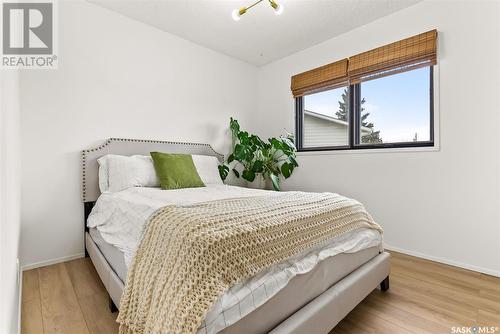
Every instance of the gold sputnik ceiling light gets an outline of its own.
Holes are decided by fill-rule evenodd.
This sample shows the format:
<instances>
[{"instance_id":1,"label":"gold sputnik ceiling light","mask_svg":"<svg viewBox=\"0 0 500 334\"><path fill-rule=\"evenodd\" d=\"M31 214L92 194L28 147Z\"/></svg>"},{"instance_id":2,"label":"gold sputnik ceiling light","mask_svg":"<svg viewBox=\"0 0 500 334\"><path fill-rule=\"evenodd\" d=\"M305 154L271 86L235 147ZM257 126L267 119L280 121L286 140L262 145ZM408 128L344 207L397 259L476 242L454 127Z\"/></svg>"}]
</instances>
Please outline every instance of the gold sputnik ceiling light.
<instances>
[{"instance_id":1,"label":"gold sputnik ceiling light","mask_svg":"<svg viewBox=\"0 0 500 334\"><path fill-rule=\"evenodd\" d=\"M232 15L233 20L238 21L240 20L241 16L247 12L247 10L248 10L265 0L259 0L249 6L238 9L233 10ZM284 8L282 4L279 4L273 0L267 0L274 11L276 15L280 15L282 13Z\"/></svg>"}]
</instances>

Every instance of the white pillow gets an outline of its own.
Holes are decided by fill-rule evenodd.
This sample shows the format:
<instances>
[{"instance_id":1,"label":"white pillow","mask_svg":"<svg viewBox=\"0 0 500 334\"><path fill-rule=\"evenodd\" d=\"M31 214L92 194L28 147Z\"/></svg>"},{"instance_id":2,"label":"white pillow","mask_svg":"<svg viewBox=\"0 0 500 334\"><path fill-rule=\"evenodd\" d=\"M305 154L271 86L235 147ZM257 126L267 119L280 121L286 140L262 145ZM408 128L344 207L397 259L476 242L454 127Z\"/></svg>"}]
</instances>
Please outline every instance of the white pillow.
<instances>
[{"instance_id":1,"label":"white pillow","mask_svg":"<svg viewBox=\"0 0 500 334\"><path fill-rule=\"evenodd\" d=\"M159 187L159 181L156 175L151 157L140 155L129 156L113 155L107 155L98 159L100 165L99 174L99 184L101 191L117 192L132 187ZM106 166L107 168L107 179L106 176Z\"/></svg>"},{"instance_id":2,"label":"white pillow","mask_svg":"<svg viewBox=\"0 0 500 334\"><path fill-rule=\"evenodd\" d=\"M103 193L107 191L108 191L109 187L108 180L109 175L108 170L108 163L107 165L109 155L105 155L97 159L99 166L98 176L100 192Z\"/></svg>"},{"instance_id":3,"label":"white pillow","mask_svg":"<svg viewBox=\"0 0 500 334\"><path fill-rule=\"evenodd\" d=\"M108 154L98 159L99 167L99 187L102 194L107 191L112 192L120 191L132 187L159 187L160 183L155 171L152 159L151 157L142 155L126 156ZM202 181L205 185L216 184L223 184L218 171L218 166L219 162L217 158L212 156L198 155L192 155L193 162Z\"/></svg>"},{"instance_id":4,"label":"white pillow","mask_svg":"<svg viewBox=\"0 0 500 334\"><path fill-rule=\"evenodd\" d=\"M205 185L214 184L224 184L220 177L218 169L219 162L217 158L213 156L197 155L192 155L193 161L199 175L202 181Z\"/></svg>"}]
</instances>

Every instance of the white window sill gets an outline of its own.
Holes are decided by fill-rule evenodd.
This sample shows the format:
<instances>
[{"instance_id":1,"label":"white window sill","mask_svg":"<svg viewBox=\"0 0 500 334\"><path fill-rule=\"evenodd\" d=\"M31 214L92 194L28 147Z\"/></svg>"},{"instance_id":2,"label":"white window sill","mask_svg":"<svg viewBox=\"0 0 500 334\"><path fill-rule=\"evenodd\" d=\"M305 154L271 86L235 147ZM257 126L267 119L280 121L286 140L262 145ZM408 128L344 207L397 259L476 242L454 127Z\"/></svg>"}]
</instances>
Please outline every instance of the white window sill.
<instances>
[{"instance_id":1,"label":"white window sill","mask_svg":"<svg viewBox=\"0 0 500 334\"><path fill-rule=\"evenodd\" d=\"M358 154L391 153L402 153L425 152L439 152L440 150L439 146L435 144L435 146L419 147L390 148L364 149L337 150L313 151L307 151L297 152L297 156L304 156L327 155L350 154Z\"/></svg>"}]
</instances>

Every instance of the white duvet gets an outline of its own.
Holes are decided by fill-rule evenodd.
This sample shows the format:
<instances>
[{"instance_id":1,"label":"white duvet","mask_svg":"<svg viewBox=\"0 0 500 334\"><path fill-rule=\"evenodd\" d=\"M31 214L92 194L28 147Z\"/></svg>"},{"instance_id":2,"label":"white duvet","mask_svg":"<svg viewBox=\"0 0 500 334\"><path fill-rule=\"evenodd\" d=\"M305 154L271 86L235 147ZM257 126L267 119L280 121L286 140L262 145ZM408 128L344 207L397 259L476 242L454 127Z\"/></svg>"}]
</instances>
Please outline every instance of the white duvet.
<instances>
[{"instance_id":1,"label":"white duvet","mask_svg":"<svg viewBox=\"0 0 500 334\"><path fill-rule=\"evenodd\" d=\"M240 197L265 196L273 193L268 191L223 185L210 185L206 187L174 190L162 190L158 188L131 188L115 193L103 193L97 201L88 219L87 224L90 228L97 228L105 241L121 250L124 254L126 264L129 265L141 240L142 234L149 217L156 210L166 205L173 204L182 205L220 199ZM199 333L215 333L234 323L264 303L286 286L289 281L296 275L309 272L317 263L326 258L342 253L351 253L376 246L382 247L382 237L378 231L370 229L358 229L342 235L331 240L327 243L294 257L283 263L275 265L261 272L257 275L230 288L216 303L208 314L204 322L200 328Z\"/></svg>"}]
</instances>

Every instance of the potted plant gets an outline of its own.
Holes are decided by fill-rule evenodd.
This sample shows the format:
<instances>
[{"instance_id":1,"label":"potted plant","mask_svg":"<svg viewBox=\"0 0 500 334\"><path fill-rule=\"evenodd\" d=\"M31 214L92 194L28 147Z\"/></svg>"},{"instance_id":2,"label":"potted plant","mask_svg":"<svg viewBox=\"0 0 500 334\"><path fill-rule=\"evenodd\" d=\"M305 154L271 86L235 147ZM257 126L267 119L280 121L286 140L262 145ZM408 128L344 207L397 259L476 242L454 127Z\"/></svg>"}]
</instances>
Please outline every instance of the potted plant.
<instances>
[{"instance_id":1,"label":"potted plant","mask_svg":"<svg viewBox=\"0 0 500 334\"><path fill-rule=\"evenodd\" d=\"M237 178L241 177L251 184L259 183L258 187L263 188L266 181L270 181L274 189L280 191L280 176L282 175L285 179L291 176L295 167L299 167L296 158L296 149L294 143L293 135L289 134L275 138L269 138L267 142L263 141L259 136L241 130L237 120L230 118L230 129L233 141L233 152L228 156L227 161L219 166L219 172L222 179L225 180L231 170Z\"/></svg>"}]
</instances>

